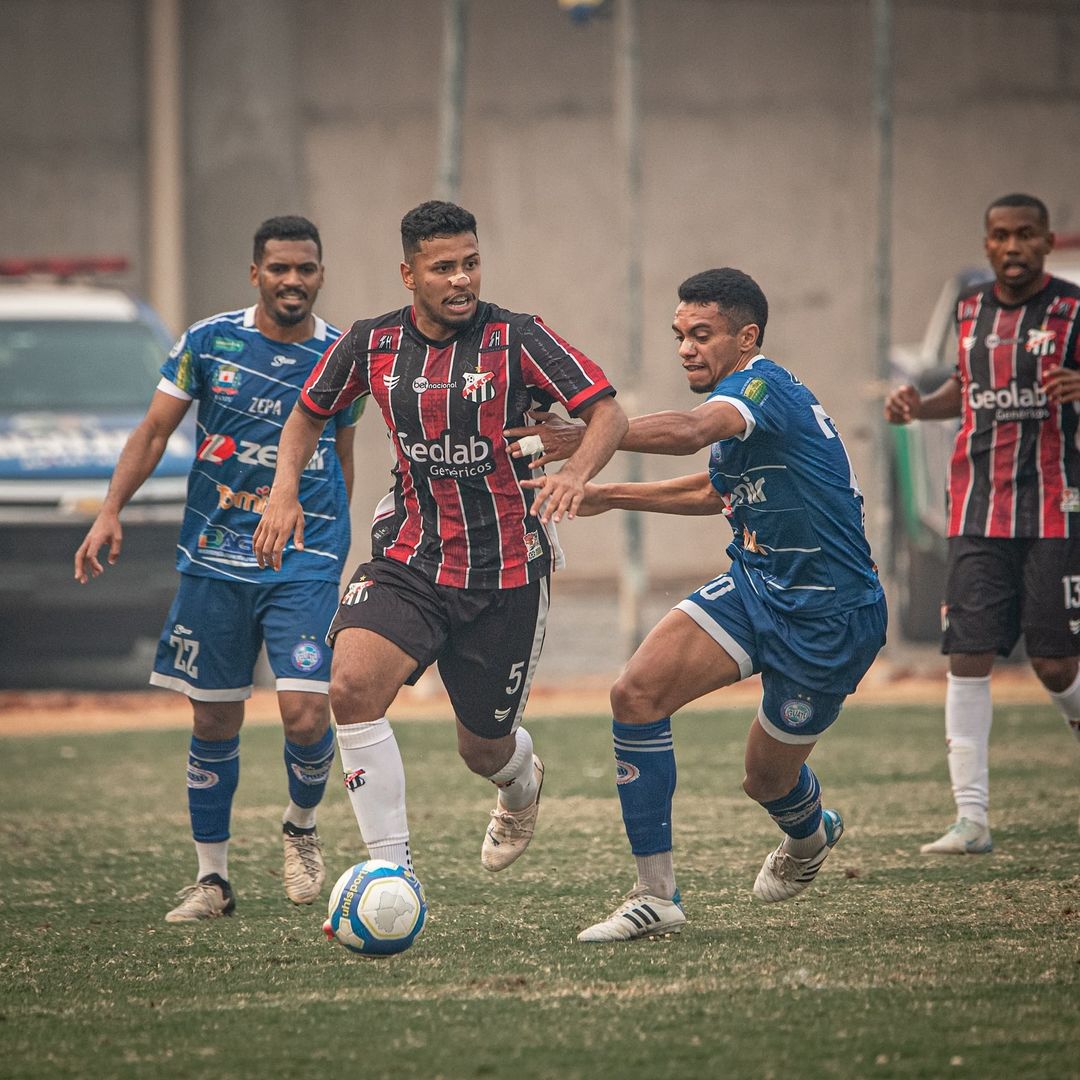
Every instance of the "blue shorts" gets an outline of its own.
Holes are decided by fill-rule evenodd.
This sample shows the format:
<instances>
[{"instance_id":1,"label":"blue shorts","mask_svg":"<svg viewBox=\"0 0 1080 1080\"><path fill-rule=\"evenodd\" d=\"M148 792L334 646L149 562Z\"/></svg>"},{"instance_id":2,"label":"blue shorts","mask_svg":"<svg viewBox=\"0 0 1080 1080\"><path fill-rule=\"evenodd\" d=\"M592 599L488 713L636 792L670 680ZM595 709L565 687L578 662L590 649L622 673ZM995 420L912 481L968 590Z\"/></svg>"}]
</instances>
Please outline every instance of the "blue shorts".
<instances>
[{"instance_id":1,"label":"blue shorts","mask_svg":"<svg viewBox=\"0 0 1080 1080\"><path fill-rule=\"evenodd\" d=\"M324 581L291 581L266 585L226 581L183 573L159 642L150 683L178 691L197 701L241 701L251 696L254 670L260 648L264 643L277 690L328 693L331 654L324 637L338 605L338 584Z\"/></svg>"},{"instance_id":2,"label":"blue shorts","mask_svg":"<svg viewBox=\"0 0 1080 1080\"><path fill-rule=\"evenodd\" d=\"M736 562L728 572L707 583L678 605L738 663L741 679L758 672L762 673L763 699L758 718L766 732L783 743L813 743L836 720L846 696L853 692L885 642L887 616L885 599L838 614L784 615L763 602L745 572Z\"/></svg>"}]
</instances>

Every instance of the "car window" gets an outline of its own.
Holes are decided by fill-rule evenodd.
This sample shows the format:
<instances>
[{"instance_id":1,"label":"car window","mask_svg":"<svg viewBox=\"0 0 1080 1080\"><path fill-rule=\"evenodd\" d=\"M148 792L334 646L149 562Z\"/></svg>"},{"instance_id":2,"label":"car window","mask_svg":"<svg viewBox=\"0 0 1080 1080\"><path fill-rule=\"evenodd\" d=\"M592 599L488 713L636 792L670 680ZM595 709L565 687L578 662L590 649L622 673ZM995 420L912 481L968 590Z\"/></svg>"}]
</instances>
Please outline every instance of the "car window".
<instances>
[{"instance_id":1,"label":"car window","mask_svg":"<svg viewBox=\"0 0 1080 1080\"><path fill-rule=\"evenodd\" d=\"M144 410L153 392L164 353L162 342L152 328L140 322L0 320L0 413L37 409L58 411L90 409Z\"/></svg>"}]
</instances>

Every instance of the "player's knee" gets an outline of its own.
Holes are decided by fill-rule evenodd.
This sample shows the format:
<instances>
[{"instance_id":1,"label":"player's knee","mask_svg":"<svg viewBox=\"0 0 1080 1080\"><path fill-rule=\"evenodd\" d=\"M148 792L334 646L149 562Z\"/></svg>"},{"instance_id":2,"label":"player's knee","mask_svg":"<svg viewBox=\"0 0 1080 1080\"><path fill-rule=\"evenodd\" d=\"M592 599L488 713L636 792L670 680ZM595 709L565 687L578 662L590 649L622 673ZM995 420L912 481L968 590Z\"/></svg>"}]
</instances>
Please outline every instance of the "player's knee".
<instances>
[{"instance_id":1,"label":"player's knee","mask_svg":"<svg viewBox=\"0 0 1080 1080\"><path fill-rule=\"evenodd\" d=\"M465 740L459 740L458 752L462 760L473 773L486 778L494 775L504 768L513 752L513 745L505 746L505 740L485 740L476 738Z\"/></svg>"},{"instance_id":2,"label":"player's knee","mask_svg":"<svg viewBox=\"0 0 1080 1080\"><path fill-rule=\"evenodd\" d=\"M615 682L610 691L610 703L614 718L621 723L648 723L659 719L662 714L647 686L636 678L632 672L624 671Z\"/></svg>"},{"instance_id":3,"label":"player's knee","mask_svg":"<svg viewBox=\"0 0 1080 1080\"><path fill-rule=\"evenodd\" d=\"M742 787L747 796L757 802L769 802L783 797L793 789L798 779L798 774L791 775L789 770L780 771L772 768L756 766L748 766L742 782Z\"/></svg>"},{"instance_id":4,"label":"player's knee","mask_svg":"<svg viewBox=\"0 0 1080 1080\"><path fill-rule=\"evenodd\" d=\"M1031 657L1030 661L1033 670L1046 689L1054 693L1061 693L1068 689L1075 680L1078 668L1077 657Z\"/></svg>"},{"instance_id":5,"label":"player's knee","mask_svg":"<svg viewBox=\"0 0 1080 1080\"><path fill-rule=\"evenodd\" d=\"M329 726L330 717L329 704L326 695L318 694L304 694L304 698L311 698L311 702L306 702L300 707L282 711L282 717L286 738L292 743L302 746L315 744L324 736Z\"/></svg>"}]
</instances>

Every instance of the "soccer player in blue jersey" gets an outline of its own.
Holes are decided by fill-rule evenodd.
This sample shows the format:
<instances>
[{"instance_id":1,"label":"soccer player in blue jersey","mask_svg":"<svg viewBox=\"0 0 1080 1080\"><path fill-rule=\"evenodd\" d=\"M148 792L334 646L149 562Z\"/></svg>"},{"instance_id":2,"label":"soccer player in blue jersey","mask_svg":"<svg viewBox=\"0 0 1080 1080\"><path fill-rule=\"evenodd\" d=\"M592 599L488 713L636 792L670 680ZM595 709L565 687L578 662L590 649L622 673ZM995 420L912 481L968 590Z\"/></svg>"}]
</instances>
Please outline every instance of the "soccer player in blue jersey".
<instances>
[{"instance_id":1,"label":"soccer player in blue jersey","mask_svg":"<svg viewBox=\"0 0 1080 1080\"><path fill-rule=\"evenodd\" d=\"M693 593L659 622L629 661L611 692L617 787L625 826L637 867L637 885L610 917L582 931L578 941L620 941L679 931L686 922L673 869L671 807L677 778L670 716L688 702L760 671L764 694L746 744L744 791L767 811L786 836L764 861L752 891L764 903L789 899L808 887L844 828L839 812L823 809L818 780L806 762L818 738L831 725L886 640L885 599L864 533L862 496L844 446L826 410L796 376L760 352L768 313L766 296L747 274L727 267L694 275L680 286L673 328L690 389L708 399L692 411L666 411L633 418L619 449L685 456L711 446L708 470L661 482L589 484L579 515L622 509L690 515L723 514L732 526L731 567ZM577 439L570 423L551 419L538 428L546 451L537 464L560 458Z\"/></svg>"},{"instance_id":2,"label":"soccer player in blue jersey","mask_svg":"<svg viewBox=\"0 0 1080 1080\"><path fill-rule=\"evenodd\" d=\"M350 543L348 507L357 409L343 410L326 430L301 475L307 542L303 550L290 550L279 573L258 567L251 541L273 482L279 434L310 371L340 332L312 312L324 278L321 241L316 227L303 217L287 216L267 219L255 234L250 279L258 294L254 306L213 316L189 327L170 352L147 412L121 452L101 511L74 557L75 578L82 583L103 573L98 551L107 545L110 566L119 560L123 537L119 514L158 465L167 441L196 400L198 436L177 552L180 584L159 643L151 683L187 694L193 709L193 730L187 767L189 807L198 863L196 882L184 889L165 921L182 924L233 913L236 904L227 869L230 814L239 775L239 736L258 652L263 643L274 674L285 739L284 754L289 800L283 815L284 885L289 900L307 905L318 897L325 873L315 819L335 752L328 702L330 658L323 639L337 606L339 581Z\"/></svg>"}]
</instances>

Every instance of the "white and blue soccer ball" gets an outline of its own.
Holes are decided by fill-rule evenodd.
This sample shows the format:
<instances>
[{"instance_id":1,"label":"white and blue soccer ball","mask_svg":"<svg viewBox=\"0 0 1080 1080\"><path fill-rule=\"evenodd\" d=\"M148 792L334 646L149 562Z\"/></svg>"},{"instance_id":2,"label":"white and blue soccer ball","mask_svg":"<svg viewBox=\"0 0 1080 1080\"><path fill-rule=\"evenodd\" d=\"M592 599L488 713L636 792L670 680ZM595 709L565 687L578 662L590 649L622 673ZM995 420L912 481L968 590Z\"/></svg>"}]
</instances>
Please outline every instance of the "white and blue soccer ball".
<instances>
[{"instance_id":1,"label":"white and blue soccer ball","mask_svg":"<svg viewBox=\"0 0 1080 1080\"><path fill-rule=\"evenodd\" d=\"M423 887L415 874L399 865L383 860L369 860L353 866L340 876L331 892L328 909L328 918L322 927L328 938L336 941L351 952L369 956L381 956L399 953L409 948L424 929L428 909Z\"/></svg>"}]
</instances>

